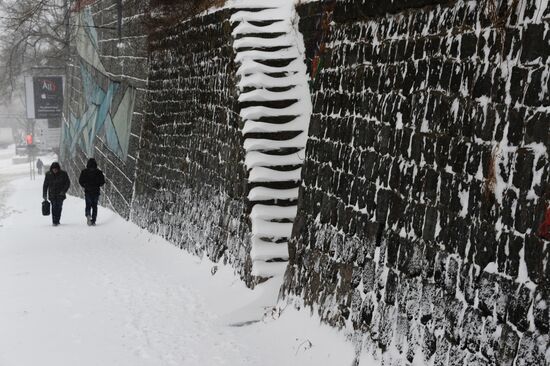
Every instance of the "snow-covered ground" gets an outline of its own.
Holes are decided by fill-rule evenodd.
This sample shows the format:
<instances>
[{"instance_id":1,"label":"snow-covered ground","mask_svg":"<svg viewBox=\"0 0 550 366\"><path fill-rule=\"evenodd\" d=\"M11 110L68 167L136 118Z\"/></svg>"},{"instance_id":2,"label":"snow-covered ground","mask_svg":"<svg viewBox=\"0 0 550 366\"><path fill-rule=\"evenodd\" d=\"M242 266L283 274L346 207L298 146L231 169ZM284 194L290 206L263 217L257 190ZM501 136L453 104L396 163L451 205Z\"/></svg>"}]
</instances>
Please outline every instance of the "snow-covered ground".
<instances>
[{"instance_id":1,"label":"snow-covered ground","mask_svg":"<svg viewBox=\"0 0 550 366\"><path fill-rule=\"evenodd\" d=\"M190 255L128 222L106 208L100 208L97 227L89 227L85 224L83 199L70 196L64 203L60 227L52 227L50 217L43 217L40 212L42 176L32 182L28 176L28 165L11 165L11 150L0 150L0 366L64 366L217 365L278 365L328 365L347 366L353 363L354 349L342 333L322 324L306 310L299 311L289 306L281 312L270 312L276 296L276 289L270 288L269 282L252 291L234 276L231 269Z\"/></svg>"}]
</instances>

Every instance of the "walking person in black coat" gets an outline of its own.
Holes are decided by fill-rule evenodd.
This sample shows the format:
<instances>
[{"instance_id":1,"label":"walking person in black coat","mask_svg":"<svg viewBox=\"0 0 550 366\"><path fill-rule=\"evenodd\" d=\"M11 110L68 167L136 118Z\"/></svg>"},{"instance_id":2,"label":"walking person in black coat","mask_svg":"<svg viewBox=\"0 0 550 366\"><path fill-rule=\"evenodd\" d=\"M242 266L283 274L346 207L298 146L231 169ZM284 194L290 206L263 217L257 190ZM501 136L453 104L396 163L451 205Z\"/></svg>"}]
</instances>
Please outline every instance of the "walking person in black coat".
<instances>
[{"instance_id":1,"label":"walking person in black coat","mask_svg":"<svg viewBox=\"0 0 550 366\"><path fill-rule=\"evenodd\" d=\"M45 175L43 187L43 196L44 200L48 199L51 203L52 221L54 226L59 226L63 202L66 197L66 193L70 186L70 180L66 172L61 169L58 162L53 162L50 167L50 169Z\"/></svg>"},{"instance_id":2,"label":"walking person in black coat","mask_svg":"<svg viewBox=\"0 0 550 366\"><path fill-rule=\"evenodd\" d=\"M100 196L100 187L105 184L105 180L103 172L97 168L97 163L94 158L90 158L87 163L86 168L82 170L79 179L79 184L84 188L85 194L85 200L86 204L85 209L85 213L87 220L87 224L89 225L95 226L97 216L99 196Z\"/></svg>"},{"instance_id":3,"label":"walking person in black coat","mask_svg":"<svg viewBox=\"0 0 550 366\"><path fill-rule=\"evenodd\" d=\"M40 175L42 174L42 170L44 165L40 158L38 159L37 159L36 163L36 167L39 175Z\"/></svg>"}]
</instances>

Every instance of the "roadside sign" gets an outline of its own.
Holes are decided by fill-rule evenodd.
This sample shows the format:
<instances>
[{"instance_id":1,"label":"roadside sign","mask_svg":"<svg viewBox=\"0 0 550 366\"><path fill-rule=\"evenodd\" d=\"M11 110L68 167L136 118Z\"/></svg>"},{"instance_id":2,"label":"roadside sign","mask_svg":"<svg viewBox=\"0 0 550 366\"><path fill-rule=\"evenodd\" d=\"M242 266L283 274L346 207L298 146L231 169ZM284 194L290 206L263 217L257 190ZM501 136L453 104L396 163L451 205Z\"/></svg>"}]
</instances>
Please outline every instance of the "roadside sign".
<instances>
[{"instance_id":1,"label":"roadside sign","mask_svg":"<svg viewBox=\"0 0 550 366\"><path fill-rule=\"evenodd\" d=\"M63 76L36 76L32 77L28 76L25 79L27 118L38 119L61 118L63 107Z\"/></svg>"}]
</instances>

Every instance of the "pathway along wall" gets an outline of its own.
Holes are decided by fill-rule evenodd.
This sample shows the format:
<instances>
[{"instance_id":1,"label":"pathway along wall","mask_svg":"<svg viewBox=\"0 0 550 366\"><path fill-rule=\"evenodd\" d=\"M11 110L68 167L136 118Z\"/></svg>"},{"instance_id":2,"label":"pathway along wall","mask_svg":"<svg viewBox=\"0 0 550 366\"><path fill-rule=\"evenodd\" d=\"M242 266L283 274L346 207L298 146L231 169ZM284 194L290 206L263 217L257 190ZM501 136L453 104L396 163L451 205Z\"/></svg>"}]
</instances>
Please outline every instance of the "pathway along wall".
<instances>
[{"instance_id":1,"label":"pathway along wall","mask_svg":"<svg viewBox=\"0 0 550 366\"><path fill-rule=\"evenodd\" d=\"M290 260L283 291L286 298L315 307L327 322L354 330L366 353L376 353L390 364L403 365L425 360L434 365L546 365L550 362L549 341L549 316L550 238L548 230L550 193L548 156L550 125L550 9L546 1L521 1L511 15L489 17L485 1L394 0L348 1L310 3L299 7L312 80L313 110L297 216L290 245Z\"/></svg>"},{"instance_id":2,"label":"pathway along wall","mask_svg":"<svg viewBox=\"0 0 550 366\"><path fill-rule=\"evenodd\" d=\"M102 203L145 228L164 237L176 245L198 255L207 254L211 259L229 261L248 284L252 285L248 218L245 205L246 175L239 112L229 10L222 10L184 22L163 31L155 28L153 20L148 18L148 0L131 0L120 3L114 0L103 0L92 3L88 2L78 3L72 8L71 21L75 25L68 88L68 116L64 126L63 147L63 165L67 168L73 183L71 193L82 197L82 191L78 185L78 177L88 157L94 156L108 179L102 197Z\"/></svg>"}]
</instances>

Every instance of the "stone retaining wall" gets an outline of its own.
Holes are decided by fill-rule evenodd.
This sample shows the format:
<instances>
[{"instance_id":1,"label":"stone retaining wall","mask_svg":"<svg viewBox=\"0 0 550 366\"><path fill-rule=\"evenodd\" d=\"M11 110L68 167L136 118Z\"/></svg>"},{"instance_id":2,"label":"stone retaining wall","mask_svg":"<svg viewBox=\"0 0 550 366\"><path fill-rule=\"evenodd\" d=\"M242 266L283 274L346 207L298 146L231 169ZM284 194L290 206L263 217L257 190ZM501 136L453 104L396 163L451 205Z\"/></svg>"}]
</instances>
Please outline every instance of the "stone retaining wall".
<instances>
[{"instance_id":1,"label":"stone retaining wall","mask_svg":"<svg viewBox=\"0 0 550 366\"><path fill-rule=\"evenodd\" d=\"M546 2L522 2L509 17L489 16L484 1L328 1L300 6L300 28L304 35L311 74L314 109L310 127L297 216L290 245L290 262L283 291L285 297L313 306L329 323L353 329L368 353L376 353L389 364L409 364L416 358L442 365L543 365L548 363L550 245L545 218L550 197L548 153L550 110L549 75L550 8L537 8Z\"/></svg>"},{"instance_id":2,"label":"stone retaining wall","mask_svg":"<svg viewBox=\"0 0 550 366\"><path fill-rule=\"evenodd\" d=\"M436 365L543 365L548 363L549 326L550 196L548 159L550 108L550 10L546 1L521 1L514 11L487 12L487 1L399 0L341 0L299 4L300 29L304 36L313 103L296 220L289 246L290 261L282 291L285 300L317 308L325 321L351 330L364 352L375 354L391 365L403 365L418 361ZM145 228L194 253L231 263L250 286L255 282L251 277L249 209L247 199L247 181L229 9L202 15L146 37L142 20L143 2L124 1L122 34L117 31L118 14L115 0L95 1L87 14L76 10L74 21L97 32L80 33L80 44L70 65L68 118L64 127L64 163L75 182L87 156L94 155L108 177L103 203Z\"/></svg>"},{"instance_id":3,"label":"stone retaining wall","mask_svg":"<svg viewBox=\"0 0 550 366\"><path fill-rule=\"evenodd\" d=\"M234 57L228 11L224 10L183 22L166 30L158 30L150 35L151 64L149 74L148 104L142 134L132 214L132 220L151 231L161 235L177 245L199 255L206 253L214 261L222 259L231 261L244 280L251 284L247 212L245 205L246 174L237 97Z\"/></svg>"}]
</instances>

